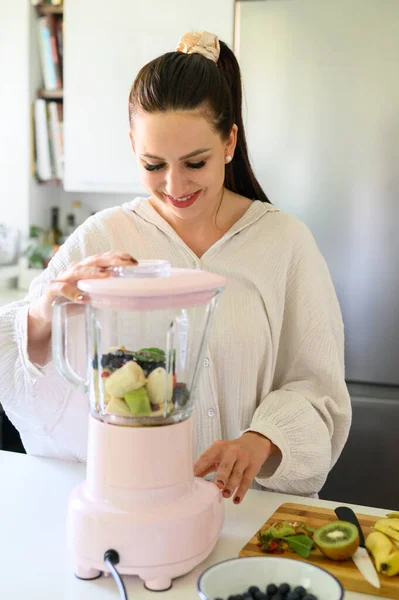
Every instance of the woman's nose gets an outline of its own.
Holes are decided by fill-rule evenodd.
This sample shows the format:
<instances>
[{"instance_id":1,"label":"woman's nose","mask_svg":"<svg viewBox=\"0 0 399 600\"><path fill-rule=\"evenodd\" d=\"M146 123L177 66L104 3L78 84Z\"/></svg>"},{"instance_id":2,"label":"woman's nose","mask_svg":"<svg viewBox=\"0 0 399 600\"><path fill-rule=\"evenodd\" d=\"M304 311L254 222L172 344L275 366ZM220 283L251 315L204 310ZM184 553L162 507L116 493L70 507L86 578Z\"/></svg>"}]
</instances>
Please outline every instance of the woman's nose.
<instances>
[{"instance_id":1,"label":"woman's nose","mask_svg":"<svg viewBox=\"0 0 399 600\"><path fill-rule=\"evenodd\" d=\"M187 186L187 182L181 173L175 170L171 169L168 173L166 179L166 193L171 196L175 199L178 199L189 193Z\"/></svg>"}]
</instances>

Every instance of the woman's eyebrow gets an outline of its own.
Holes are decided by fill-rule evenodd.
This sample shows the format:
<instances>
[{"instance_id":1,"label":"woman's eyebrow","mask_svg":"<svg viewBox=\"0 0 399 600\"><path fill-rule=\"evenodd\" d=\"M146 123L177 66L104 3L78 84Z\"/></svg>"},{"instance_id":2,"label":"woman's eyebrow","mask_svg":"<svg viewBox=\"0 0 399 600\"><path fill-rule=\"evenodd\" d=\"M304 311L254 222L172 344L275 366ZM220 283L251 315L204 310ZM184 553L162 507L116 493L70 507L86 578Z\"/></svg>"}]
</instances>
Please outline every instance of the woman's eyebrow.
<instances>
[{"instance_id":1,"label":"woman's eyebrow","mask_svg":"<svg viewBox=\"0 0 399 600\"><path fill-rule=\"evenodd\" d=\"M208 151L212 149L210 148L201 148L183 156L178 159L180 160L184 160L198 155ZM140 156L144 157L161 161L164 161L165 159L161 157L149 153L145 153Z\"/></svg>"}]
</instances>

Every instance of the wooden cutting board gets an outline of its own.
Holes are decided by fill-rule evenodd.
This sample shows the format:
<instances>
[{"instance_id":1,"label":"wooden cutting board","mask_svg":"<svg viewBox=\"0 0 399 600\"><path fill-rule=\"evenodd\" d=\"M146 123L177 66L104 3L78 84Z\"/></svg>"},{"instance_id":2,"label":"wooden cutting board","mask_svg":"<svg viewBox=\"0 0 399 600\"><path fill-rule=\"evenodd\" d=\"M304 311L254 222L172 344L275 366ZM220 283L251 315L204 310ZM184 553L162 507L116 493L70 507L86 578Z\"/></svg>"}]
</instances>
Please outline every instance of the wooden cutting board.
<instances>
[{"instance_id":1,"label":"wooden cutting board","mask_svg":"<svg viewBox=\"0 0 399 600\"><path fill-rule=\"evenodd\" d=\"M309 562L319 566L333 574L341 583L346 590L391 598L399 600L399 575L391 578L380 574L381 590L376 589L367 582L360 573L352 560L342 562L332 561L324 556L317 550L312 550L311 556L307 560L292 552L287 552L278 556ZM317 528L326 523L337 519L334 510L291 503L287 503L280 506L261 529L266 529L273 524L280 521L297 522L304 522L312 527ZM262 553L258 545L257 532L239 553L239 557L258 556L269 556L265 553ZM377 517L356 514L366 538L378 518Z\"/></svg>"}]
</instances>

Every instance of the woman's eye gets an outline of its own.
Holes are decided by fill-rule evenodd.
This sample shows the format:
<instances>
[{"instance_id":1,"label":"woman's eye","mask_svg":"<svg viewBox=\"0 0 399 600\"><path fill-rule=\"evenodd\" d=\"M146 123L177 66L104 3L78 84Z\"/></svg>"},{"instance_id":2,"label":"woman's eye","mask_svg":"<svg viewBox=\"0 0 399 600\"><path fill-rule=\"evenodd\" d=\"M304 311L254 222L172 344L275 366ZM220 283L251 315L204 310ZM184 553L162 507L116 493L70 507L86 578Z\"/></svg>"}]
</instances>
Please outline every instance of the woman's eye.
<instances>
[{"instance_id":1,"label":"woman's eye","mask_svg":"<svg viewBox=\"0 0 399 600\"><path fill-rule=\"evenodd\" d=\"M161 164L156 165L148 164L148 163L144 165L144 168L148 171L157 171L161 169L165 165Z\"/></svg>"},{"instance_id":2,"label":"woman's eye","mask_svg":"<svg viewBox=\"0 0 399 600\"><path fill-rule=\"evenodd\" d=\"M193 163L186 163L187 167L191 168L192 169L199 169L206 165L205 161L199 161L201 162Z\"/></svg>"}]
</instances>

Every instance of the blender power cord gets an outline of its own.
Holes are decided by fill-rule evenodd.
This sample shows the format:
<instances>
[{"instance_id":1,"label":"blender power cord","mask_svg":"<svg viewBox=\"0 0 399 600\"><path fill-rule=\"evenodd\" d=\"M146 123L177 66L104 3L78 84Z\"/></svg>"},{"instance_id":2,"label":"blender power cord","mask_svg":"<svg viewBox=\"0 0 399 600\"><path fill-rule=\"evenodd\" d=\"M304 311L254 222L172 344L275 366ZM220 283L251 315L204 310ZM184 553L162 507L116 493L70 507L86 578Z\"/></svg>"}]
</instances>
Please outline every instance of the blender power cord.
<instances>
[{"instance_id":1,"label":"blender power cord","mask_svg":"<svg viewBox=\"0 0 399 600\"><path fill-rule=\"evenodd\" d=\"M115 566L120 562L119 555L116 550L110 549L105 552L104 557L104 561L113 577L117 585L120 595L121 600L128 600L127 592L122 579L120 575Z\"/></svg>"}]
</instances>

